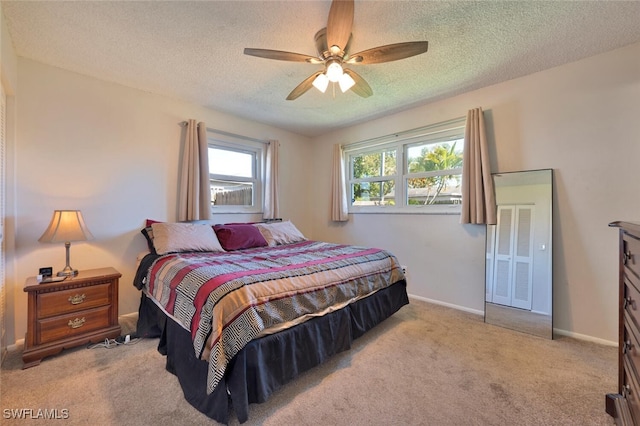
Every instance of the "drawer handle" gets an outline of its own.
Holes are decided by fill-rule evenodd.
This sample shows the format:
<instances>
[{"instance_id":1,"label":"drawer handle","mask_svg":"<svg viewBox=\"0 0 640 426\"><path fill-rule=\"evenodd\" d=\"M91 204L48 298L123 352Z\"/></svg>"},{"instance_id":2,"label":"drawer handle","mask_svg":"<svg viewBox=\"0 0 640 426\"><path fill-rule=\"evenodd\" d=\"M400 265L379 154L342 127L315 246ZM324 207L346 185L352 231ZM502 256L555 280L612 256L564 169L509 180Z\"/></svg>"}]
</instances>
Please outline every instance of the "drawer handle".
<instances>
[{"instance_id":1,"label":"drawer handle","mask_svg":"<svg viewBox=\"0 0 640 426\"><path fill-rule=\"evenodd\" d=\"M632 255L630 251L625 251L623 254L623 262L625 266L629 260L631 260Z\"/></svg>"},{"instance_id":2,"label":"drawer handle","mask_svg":"<svg viewBox=\"0 0 640 426\"><path fill-rule=\"evenodd\" d=\"M82 327L86 321L84 317L82 318L77 318L68 322L68 326L73 329L76 329Z\"/></svg>"},{"instance_id":3,"label":"drawer handle","mask_svg":"<svg viewBox=\"0 0 640 426\"><path fill-rule=\"evenodd\" d=\"M628 340L624 342L623 347L622 349L624 354L627 354L633 347L633 345L630 340Z\"/></svg>"},{"instance_id":4,"label":"drawer handle","mask_svg":"<svg viewBox=\"0 0 640 426\"><path fill-rule=\"evenodd\" d=\"M631 297L627 296L628 297L625 297L623 304L623 308L625 309L629 306L633 307L634 301Z\"/></svg>"},{"instance_id":5,"label":"drawer handle","mask_svg":"<svg viewBox=\"0 0 640 426\"><path fill-rule=\"evenodd\" d=\"M622 394L626 399L630 394L631 396L631 390L630 385L626 384L628 385L624 385L622 389Z\"/></svg>"},{"instance_id":6,"label":"drawer handle","mask_svg":"<svg viewBox=\"0 0 640 426\"><path fill-rule=\"evenodd\" d=\"M86 297L85 294L80 295L78 294L69 297L68 300L72 305L76 305L80 304L84 302Z\"/></svg>"}]
</instances>

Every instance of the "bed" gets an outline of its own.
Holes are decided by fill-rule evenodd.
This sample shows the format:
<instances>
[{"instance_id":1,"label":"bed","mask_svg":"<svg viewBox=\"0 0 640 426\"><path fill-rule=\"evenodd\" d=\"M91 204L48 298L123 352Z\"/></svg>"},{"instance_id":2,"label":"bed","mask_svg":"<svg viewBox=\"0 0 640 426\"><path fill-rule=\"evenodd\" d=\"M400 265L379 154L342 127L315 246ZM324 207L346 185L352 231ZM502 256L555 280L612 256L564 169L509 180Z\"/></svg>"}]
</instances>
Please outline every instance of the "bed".
<instances>
[{"instance_id":1,"label":"bed","mask_svg":"<svg viewBox=\"0 0 640 426\"><path fill-rule=\"evenodd\" d=\"M248 404L264 402L277 389L335 354L349 349L354 340L408 303L405 278L396 257L386 250L308 240L290 222L214 225L199 223L151 223L142 232L148 239L150 252L140 260L133 285L142 291L137 330L139 336L160 338L158 350L166 356L166 369L177 376L187 401L197 409L218 422L227 423L233 411L241 423L248 421Z\"/></svg>"}]
</instances>

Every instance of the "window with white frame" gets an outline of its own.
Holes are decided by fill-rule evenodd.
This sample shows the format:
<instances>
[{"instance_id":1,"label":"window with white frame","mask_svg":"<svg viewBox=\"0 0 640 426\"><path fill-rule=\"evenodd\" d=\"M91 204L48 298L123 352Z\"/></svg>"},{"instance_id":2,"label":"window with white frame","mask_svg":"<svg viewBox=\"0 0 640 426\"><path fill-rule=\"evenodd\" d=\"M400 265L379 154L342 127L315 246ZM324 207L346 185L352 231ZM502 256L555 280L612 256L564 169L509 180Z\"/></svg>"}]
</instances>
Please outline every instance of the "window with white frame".
<instances>
[{"instance_id":1,"label":"window with white frame","mask_svg":"<svg viewBox=\"0 0 640 426\"><path fill-rule=\"evenodd\" d=\"M212 208L215 213L258 213L262 211L265 150L265 144L231 137L217 138L210 134L208 140L208 153Z\"/></svg>"},{"instance_id":2,"label":"window with white frame","mask_svg":"<svg viewBox=\"0 0 640 426\"><path fill-rule=\"evenodd\" d=\"M464 144L465 119L461 118L447 122L416 129L399 135L394 135L348 145L344 149L347 162L347 193L350 200L349 209L350 213L374 213L378 212L397 213L460 213L462 167Z\"/></svg>"}]
</instances>

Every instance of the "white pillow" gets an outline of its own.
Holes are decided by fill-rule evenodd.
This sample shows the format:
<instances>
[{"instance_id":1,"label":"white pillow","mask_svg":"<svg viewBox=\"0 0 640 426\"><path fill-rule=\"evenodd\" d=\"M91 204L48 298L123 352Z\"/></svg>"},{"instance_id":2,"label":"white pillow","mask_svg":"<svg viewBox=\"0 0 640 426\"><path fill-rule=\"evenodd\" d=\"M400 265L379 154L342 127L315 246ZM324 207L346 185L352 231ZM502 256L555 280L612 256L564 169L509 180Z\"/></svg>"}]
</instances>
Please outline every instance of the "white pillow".
<instances>
[{"instance_id":1,"label":"white pillow","mask_svg":"<svg viewBox=\"0 0 640 426\"><path fill-rule=\"evenodd\" d=\"M163 254L175 252L192 251L207 251L220 252L224 251L219 242L212 226L204 224L186 223L153 223L151 226L153 230L153 242L157 254Z\"/></svg>"},{"instance_id":2,"label":"white pillow","mask_svg":"<svg viewBox=\"0 0 640 426\"><path fill-rule=\"evenodd\" d=\"M267 242L269 246L273 246L283 244L289 244L306 240L303 234L296 228L294 224L289 221L285 221L283 222L276 222L265 224L254 224L256 225Z\"/></svg>"}]
</instances>

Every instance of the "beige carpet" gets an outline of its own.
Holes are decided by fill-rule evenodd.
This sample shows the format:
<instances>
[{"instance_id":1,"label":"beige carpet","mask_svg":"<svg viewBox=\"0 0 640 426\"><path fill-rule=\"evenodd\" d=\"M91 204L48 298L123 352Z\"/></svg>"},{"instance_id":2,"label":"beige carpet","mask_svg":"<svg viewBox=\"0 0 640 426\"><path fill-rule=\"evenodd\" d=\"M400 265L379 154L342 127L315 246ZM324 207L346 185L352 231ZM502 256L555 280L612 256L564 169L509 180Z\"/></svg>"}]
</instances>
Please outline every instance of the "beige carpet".
<instances>
[{"instance_id":1,"label":"beige carpet","mask_svg":"<svg viewBox=\"0 0 640 426\"><path fill-rule=\"evenodd\" d=\"M617 388L616 348L565 338L548 340L485 324L479 316L414 300L410 304L355 342L351 350L340 354L287 385L265 403L251 405L249 425L614 425L613 420L604 412L605 396ZM3 414L1 424L80 424L123 425L215 424L184 401L176 378L164 369L165 359L155 350L158 340L142 340L136 344L107 349L77 348L44 360L39 367L23 370L19 351L10 353L2 368L0 379L0 403ZM68 414L68 420L6 420L10 409L47 409ZM131 330L132 318L123 318L123 328Z\"/></svg>"}]
</instances>

